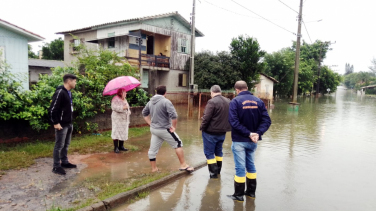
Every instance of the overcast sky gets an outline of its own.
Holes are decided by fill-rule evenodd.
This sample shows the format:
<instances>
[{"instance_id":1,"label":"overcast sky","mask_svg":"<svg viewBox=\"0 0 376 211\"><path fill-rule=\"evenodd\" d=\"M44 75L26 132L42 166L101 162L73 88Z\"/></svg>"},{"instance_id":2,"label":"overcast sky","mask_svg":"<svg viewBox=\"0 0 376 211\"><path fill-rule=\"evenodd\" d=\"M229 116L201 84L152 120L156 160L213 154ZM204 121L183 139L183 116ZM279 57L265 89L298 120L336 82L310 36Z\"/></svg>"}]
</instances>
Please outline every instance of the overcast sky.
<instances>
[{"instance_id":1,"label":"overcast sky","mask_svg":"<svg viewBox=\"0 0 376 211\"><path fill-rule=\"evenodd\" d=\"M192 8L192 0L144 0L140 1L126 0L108 0L104 1L82 0L0 0L0 18L45 37L47 42L60 37L54 33L61 31L70 30L115 21L177 11L189 21ZM297 37L291 33L297 33L297 14L293 10L299 11L299 0L280 0L293 9L288 8L278 0L234 0L246 8L244 8L230 0L197 0L196 12L196 27L205 34L205 37L196 39L196 51L206 50L215 51L227 50L232 38L244 34L257 38L263 50L270 52L277 51L282 48L291 46L293 40ZM308 35L303 25L302 29L303 39L307 42L311 42L308 33L313 42L317 40L336 42L332 46L333 50L329 53L324 61L325 65L339 65L332 68L340 73L344 73L345 63L353 64L356 71L367 71L371 59L376 56L376 34L374 13L376 2L371 0L360 0L356 1L344 0L304 0L303 19L306 23ZM260 18L248 10L253 11L287 30L282 29ZM33 43L33 50L37 51L43 43Z\"/></svg>"}]
</instances>

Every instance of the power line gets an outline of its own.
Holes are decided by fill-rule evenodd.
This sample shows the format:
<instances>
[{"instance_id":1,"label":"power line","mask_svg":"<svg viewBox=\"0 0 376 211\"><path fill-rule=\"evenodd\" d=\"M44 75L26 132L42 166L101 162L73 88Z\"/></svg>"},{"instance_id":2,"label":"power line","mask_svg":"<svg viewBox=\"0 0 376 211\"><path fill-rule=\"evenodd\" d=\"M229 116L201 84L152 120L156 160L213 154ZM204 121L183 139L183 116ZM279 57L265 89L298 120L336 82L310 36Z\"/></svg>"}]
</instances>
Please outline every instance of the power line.
<instances>
[{"instance_id":1,"label":"power line","mask_svg":"<svg viewBox=\"0 0 376 211\"><path fill-rule=\"evenodd\" d=\"M287 7L298 14L300 13L298 12L286 4L280 0L278 1L280 2Z\"/></svg>"},{"instance_id":2,"label":"power line","mask_svg":"<svg viewBox=\"0 0 376 211\"><path fill-rule=\"evenodd\" d=\"M233 0L230 1L232 1L238 5L249 11L254 14L265 20L278 27L288 32L294 34L292 35L296 35L297 34L293 32L273 22L267 19L260 15L255 12L254 12L242 5Z\"/></svg>"},{"instance_id":3,"label":"power line","mask_svg":"<svg viewBox=\"0 0 376 211\"><path fill-rule=\"evenodd\" d=\"M257 19L261 19L262 18L256 17L251 16L238 13L227 9L212 3L206 0L202 0L209 4L216 7L231 13L242 16L253 18Z\"/></svg>"},{"instance_id":4,"label":"power line","mask_svg":"<svg viewBox=\"0 0 376 211\"><path fill-rule=\"evenodd\" d=\"M312 45L312 41L307 29L307 28L304 21L302 21L305 29L309 38L311 42Z\"/></svg>"}]
</instances>

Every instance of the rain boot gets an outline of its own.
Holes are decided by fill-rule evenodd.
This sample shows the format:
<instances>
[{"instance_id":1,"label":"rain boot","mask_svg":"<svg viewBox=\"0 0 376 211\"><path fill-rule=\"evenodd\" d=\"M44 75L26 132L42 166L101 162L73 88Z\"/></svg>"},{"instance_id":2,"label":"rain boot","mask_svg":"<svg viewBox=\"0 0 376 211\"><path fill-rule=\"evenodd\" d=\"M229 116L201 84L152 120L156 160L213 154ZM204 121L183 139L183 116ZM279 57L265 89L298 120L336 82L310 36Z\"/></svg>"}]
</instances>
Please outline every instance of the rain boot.
<instances>
[{"instance_id":1,"label":"rain boot","mask_svg":"<svg viewBox=\"0 0 376 211\"><path fill-rule=\"evenodd\" d=\"M124 148L124 141L119 141L119 151L128 151L128 149Z\"/></svg>"},{"instance_id":2,"label":"rain boot","mask_svg":"<svg viewBox=\"0 0 376 211\"><path fill-rule=\"evenodd\" d=\"M256 179L252 179L246 178L247 190L245 191L245 195L251 197L251 198L255 198L255 193L257 184Z\"/></svg>"},{"instance_id":3,"label":"rain boot","mask_svg":"<svg viewBox=\"0 0 376 211\"><path fill-rule=\"evenodd\" d=\"M244 195L245 183L239 183L235 181L234 180L235 193L232 195L226 195L230 198L236 201L242 202L244 201L244 197L243 197Z\"/></svg>"},{"instance_id":4,"label":"rain boot","mask_svg":"<svg viewBox=\"0 0 376 211\"><path fill-rule=\"evenodd\" d=\"M214 164L208 164L209 174L210 172L210 177L211 179L215 179L218 178L218 168L217 163L212 163Z\"/></svg>"},{"instance_id":5,"label":"rain boot","mask_svg":"<svg viewBox=\"0 0 376 211\"><path fill-rule=\"evenodd\" d=\"M218 169L218 174L220 174L222 167L222 165L223 157L220 157L216 156L217 163Z\"/></svg>"},{"instance_id":6,"label":"rain boot","mask_svg":"<svg viewBox=\"0 0 376 211\"><path fill-rule=\"evenodd\" d=\"M114 151L115 153L119 153L119 150L118 145L119 141L117 140L113 140L114 144Z\"/></svg>"}]
</instances>

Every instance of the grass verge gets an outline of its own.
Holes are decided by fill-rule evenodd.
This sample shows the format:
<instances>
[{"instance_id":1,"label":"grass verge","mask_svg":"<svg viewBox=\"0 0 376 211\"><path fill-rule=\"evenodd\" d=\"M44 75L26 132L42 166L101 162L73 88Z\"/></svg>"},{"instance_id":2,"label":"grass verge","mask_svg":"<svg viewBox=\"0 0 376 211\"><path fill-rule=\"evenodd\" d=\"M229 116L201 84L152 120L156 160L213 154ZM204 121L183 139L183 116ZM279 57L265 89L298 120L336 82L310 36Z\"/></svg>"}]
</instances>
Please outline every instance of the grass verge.
<instances>
[{"instance_id":1,"label":"grass verge","mask_svg":"<svg viewBox=\"0 0 376 211\"><path fill-rule=\"evenodd\" d=\"M22 143L15 146L10 146L0 145L0 176L4 170L17 169L28 167L35 163L35 159L39 158L48 157L52 157L53 148L55 143L53 141L47 142L35 141L37 142L26 143ZM111 138L111 131L107 131L99 135L88 135L76 136L72 137L71 144L69 148L69 153L88 154L93 153L108 152L112 150L113 146ZM148 132L150 127L141 127L139 128L129 128L129 138L132 138L140 136ZM139 147L132 145L128 144L125 142L124 146L132 151L137 151Z\"/></svg>"}]
</instances>

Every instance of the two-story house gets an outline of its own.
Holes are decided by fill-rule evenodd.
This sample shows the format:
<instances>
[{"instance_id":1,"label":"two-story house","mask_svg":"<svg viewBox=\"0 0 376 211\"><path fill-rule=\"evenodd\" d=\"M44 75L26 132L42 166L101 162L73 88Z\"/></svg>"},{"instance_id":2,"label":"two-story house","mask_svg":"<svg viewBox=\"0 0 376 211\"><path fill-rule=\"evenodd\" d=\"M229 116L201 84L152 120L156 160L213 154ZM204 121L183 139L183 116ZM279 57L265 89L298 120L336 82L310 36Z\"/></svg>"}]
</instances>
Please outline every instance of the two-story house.
<instances>
[{"instance_id":1,"label":"two-story house","mask_svg":"<svg viewBox=\"0 0 376 211\"><path fill-rule=\"evenodd\" d=\"M22 81L22 85L25 90L29 90L29 78L28 55L28 43L33 42L42 41L45 39L39 35L22 28L4 20L0 19L0 62L6 62L10 66L9 71Z\"/></svg>"},{"instance_id":2,"label":"two-story house","mask_svg":"<svg viewBox=\"0 0 376 211\"><path fill-rule=\"evenodd\" d=\"M190 23L177 12L125 20L97 25L74 30L59 32L57 34L64 34L64 60L66 64L73 62L77 53L75 46L84 44L89 48L97 48L100 46L106 49L117 52L119 56L124 57L130 64L138 67L140 71L140 76L142 83L141 87L149 90L149 93L154 94L155 87L161 84L166 85L169 92L176 92L188 90L188 82L189 76L186 64L190 57L191 29ZM197 29L194 36L199 37L205 36Z\"/></svg>"}]
</instances>

